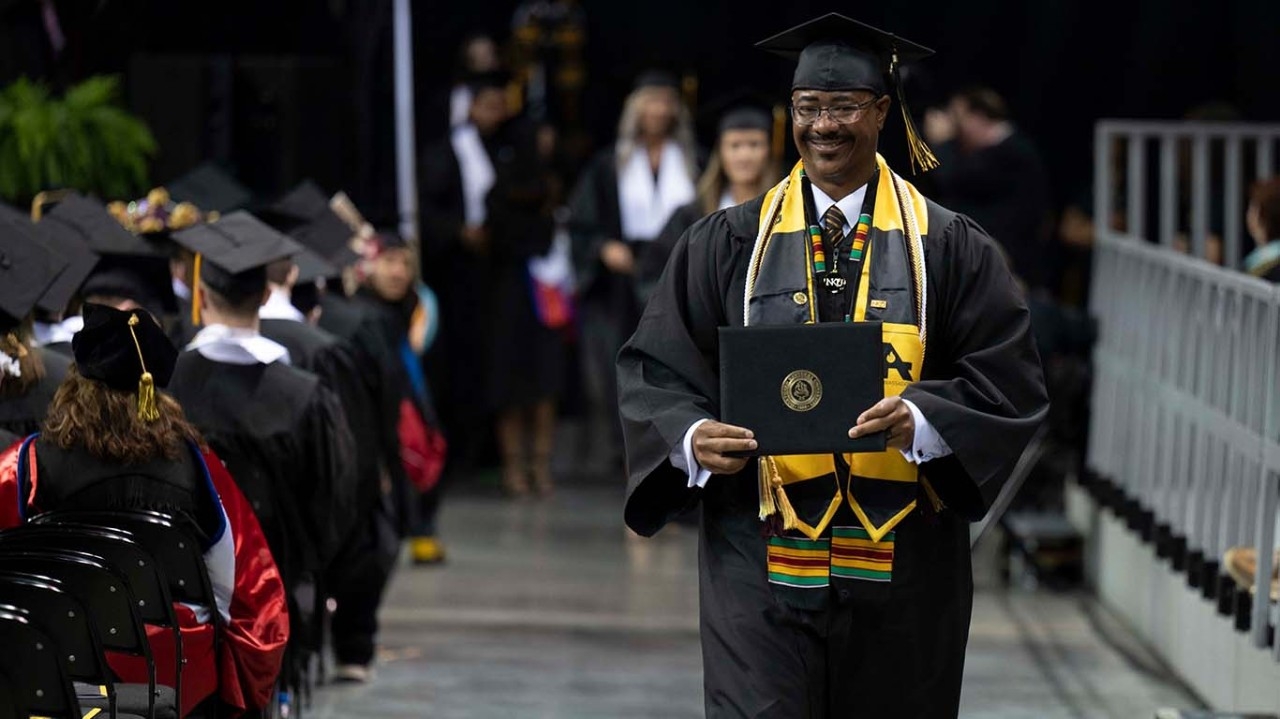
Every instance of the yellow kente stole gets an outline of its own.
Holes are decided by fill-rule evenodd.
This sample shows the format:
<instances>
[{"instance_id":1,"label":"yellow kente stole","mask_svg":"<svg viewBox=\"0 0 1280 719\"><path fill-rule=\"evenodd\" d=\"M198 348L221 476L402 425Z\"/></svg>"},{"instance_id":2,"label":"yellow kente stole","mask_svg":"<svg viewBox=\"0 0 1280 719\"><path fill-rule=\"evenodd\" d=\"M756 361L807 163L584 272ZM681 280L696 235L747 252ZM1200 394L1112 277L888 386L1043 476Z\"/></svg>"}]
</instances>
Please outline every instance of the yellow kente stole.
<instances>
[{"instance_id":1,"label":"yellow kente stole","mask_svg":"<svg viewBox=\"0 0 1280 719\"><path fill-rule=\"evenodd\" d=\"M877 155L879 169L871 227L858 281L852 322L881 320L886 357L885 396L897 396L910 384L919 380L925 354L927 313L923 239L928 230L926 200L915 188L890 170L883 158ZM894 448L881 452L843 455L850 472L839 477L835 455L803 455L760 457L759 462L760 519L777 515L784 529L797 531L815 541L828 529L842 502L846 500L872 542L880 542L915 508L919 478L918 468ZM790 276L800 255L793 245L783 249L782 244L799 242L806 248L807 324L818 322L818 306L801 181L802 164L798 163L784 180L766 194L747 278L743 307L747 325L771 323L752 302L757 282L770 265L765 258L771 251L784 253L789 259L784 271ZM823 480L834 483L833 493L824 511L798 512L788 494L788 486ZM865 407L849 408L850 426ZM925 490L936 506L936 496L925 483ZM797 291L796 303L806 299Z\"/></svg>"}]
</instances>

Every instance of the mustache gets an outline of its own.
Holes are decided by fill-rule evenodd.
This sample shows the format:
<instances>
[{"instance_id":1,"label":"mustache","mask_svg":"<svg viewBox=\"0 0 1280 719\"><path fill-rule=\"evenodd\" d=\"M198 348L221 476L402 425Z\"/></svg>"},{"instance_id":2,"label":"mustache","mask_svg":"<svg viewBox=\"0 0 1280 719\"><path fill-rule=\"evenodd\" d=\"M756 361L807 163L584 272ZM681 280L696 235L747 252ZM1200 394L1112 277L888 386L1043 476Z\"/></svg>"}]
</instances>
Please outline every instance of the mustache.
<instances>
[{"instance_id":1,"label":"mustache","mask_svg":"<svg viewBox=\"0 0 1280 719\"><path fill-rule=\"evenodd\" d=\"M834 132L819 132L810 130L804 133L802 137L803 141L812 141L827 142L843 140L850 141L854 139L850 134L838 131Z\"/></svg>"}]
</instances>

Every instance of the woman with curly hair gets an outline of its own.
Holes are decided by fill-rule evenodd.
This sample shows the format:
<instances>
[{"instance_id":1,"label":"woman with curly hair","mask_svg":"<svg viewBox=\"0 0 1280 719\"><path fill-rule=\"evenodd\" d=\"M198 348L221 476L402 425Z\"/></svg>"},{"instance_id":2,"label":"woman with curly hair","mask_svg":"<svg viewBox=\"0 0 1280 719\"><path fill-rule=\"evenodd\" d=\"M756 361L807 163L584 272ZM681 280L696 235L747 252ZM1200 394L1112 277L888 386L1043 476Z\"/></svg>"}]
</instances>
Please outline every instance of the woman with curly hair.
<instances>
[{"instance_id":1,"label":"woman with curly hair","mask_svg":"<svg viewBox=\"0 0 1280 719\"><path fill-rule=\"evenodd\" d=\"M219 459L205 446L199 432L188 422L180 405L163 391L172 374L178 353L152 316L143 310L124 311L88 303L84 309L85 326L72 340L75 364L56 391L41 433L33 434L0 454L0 527L13 527L40 513L58 510L155 510L177 516L202 543L217 607L174 606L183 630L183 715L205 701L217 701L236 710L262 708L269 701L289 634L283 585L254 513ZM112 666L124 682L146 682L145 663L112 657ZM166 631L149 632L155 656L173 656L172 636ZM176 683L171 663L157 662L158 680L171 687ZM222 631L222 656L214 656L213 632ZM222 621L212 622L211 611L217 611Z\"/></svg>"}]
</instances>

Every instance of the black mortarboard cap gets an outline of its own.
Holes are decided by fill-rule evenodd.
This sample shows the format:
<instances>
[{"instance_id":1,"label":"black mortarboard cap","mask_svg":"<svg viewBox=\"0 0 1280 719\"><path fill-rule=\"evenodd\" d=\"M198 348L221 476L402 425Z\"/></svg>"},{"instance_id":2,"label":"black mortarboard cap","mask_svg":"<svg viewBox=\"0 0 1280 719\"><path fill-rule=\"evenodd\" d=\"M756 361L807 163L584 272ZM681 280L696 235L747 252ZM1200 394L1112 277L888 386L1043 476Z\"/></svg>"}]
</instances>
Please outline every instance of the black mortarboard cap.
<instances>
[{"instance_id":1,"label":"black mortarboard cap","mask_svg":"<svg viewBox=\"0 0 1280 719\"><path fill-rule=\"evenodd\" d=\"M106 294L97 282L97 275L126 270L137 282L128 286L112 280L112 295L132 299L157 314L176 310L176 301L173 296L169 264L169 251L163 241L130 232L99 201L73 193L63 199L41 219L39 226L49 232L63 236L65 242L80 241L99 256L97 263L83 283L82 294Z\"/></svg>"},{"instance_id":2,"label":"black mortarboard cap","mask_svg":"<svg viewBox=\"0 0 1280 719\"><path fill-rule=\"evenodd\" d=\"M297 282L301 284L312 283L319 279L341 276L341 269L332 264L315 252L303 246L299 253L293 256L293 260L299 271Z\"/></svg>"},{"instance_id":3,"label":"black mortarboard cap","mask_svg":"<svg viewBox=\"0 0 1280 719\"><path fill-rule=\"evenodd\" d=\"M936 167L937 161L916 130L905 102L898 73L901 64L915 62L934 54L931 49L837 13L830 13L758 42L757 47L797 62L791 90L843 91L866 90L882 96L896 90L906 126L912 163L926 170Z\"/></svg>"},{"instance_id":4,"label":"black mortarboard cap","mask_svg":"<svg viewBox=\"0 0 1280 719\"><path fill-rule=\"evenodd\" d=\"M240 183L228 172L213 162L204 162L165 186L173 200L177 202L191 202L205 212L225 213L248 206L252 199L252 193Z\"/></svg>"},{"instance_id":5,"label":"black mortarboard cap","mask_svg":"<svg viewBox=\"0 0 1280 719\"><path fill-rule=\"evenodd\" d=\"M329 210L329 195L313 181L309 179L303 181L270 204L254 212L255 217L279 231L287 233L294 228L312 221Z\"/></svg>"},{"instance_id":6,"label":"black mortarboard cap","mask_svg":"<svg viewBox=\"0 0 1280 719\"><path fill-rule=\"evenodd\" d=\"M59 232L42 223L30 225L36 240L42 243L66 263L64 268L45 291L37 304L40 309L54 315L59 315L65 311L68 304L98 264L99 258L82 239L69 233Z\"/></svg>"},{"instance_id":7,"label":"black mortarboard cap","mask_svg":"<svg viewBox=\"0 0 1280 719\"><path fill-rule=\"evenodd\" d=\"M719 96L709 102L700 113L700 125L707 128L714 127L717 134L734 129L757 129L769 132L774 131L773 102L759 92L746 88Z\"/></svg>"},{"instance_id":8,"label":"black mortarboard cap","mask_svg":"<svg viewBox=\"0 0 1280 719\"><path fill-rule=\"evenodd\" d=\"M29 314L57 276L66 267L66 261L56 256L37 240L30 222L25 225L11 219L0 218L0 332L11 331Z\"/></svg>"},{"instance_id":9,"label":"black mortarboard cap","mask_svg":"<svg viewBox=\"0 0 1280 719\"><path fill-rule=\"evenodd\" d=\"M810 89L824 91L851 90L868 90L882 95L889 92L890 75L895 54L898 63L909 63L923 59L933 54L932 50L887 32L837 13L829 13L757 43L757 47L798 62L791 89Z\"/></svg>"},{"instance_id":10,"label":"black mortarboard cap","mask_svg":"<svg viewBox=\"0 0 1280 719\"><path fill-rule=\"evenodd\" d=\"M84 327L72 338L72 348L77 370L81 376L104 384L113 389L128 392L136 391L138 395L138 417L145 421L153 421L159 417L154 392L155 386L166 387L172 376L178 353L164 331L149 313L138 310L122 311L103 305L89 303L84 306Z\"/></svg>"},{"instance_id":11,"label":"black mortarboard cap","mask_svg":"<svg viewBox=\"0 0 1280 719\"><path fill-rule=\"evenodd\" d=\"M245 211L236 211L212 223L197 226L172 234L173 241L196 254L197 271L196 284L202 282L234 302L255 288L246 287L245 282L250 279L256 288L258 276L262 277L261 288L265 290L265 267L275 261L292 257L302 249L296 242ZM193 310L198 309L198 302L193 301Z\"/></svg>"},{"instance_id":12,"label":"black mortarboard cap","mask_svg":"<svg viewBox=\"0 0 1280 719\"><path fill-rule=\"evenodd\" d=\"M171 234L174 242L203 257L204 262L232 274L236 274L268 265L277 260L288 258L298 253L302 249L296 242L245 211L236 211L219 219L215 222L196 226Z\"/></svg>"},{"instance_id":13,"label":"black mortarboard cap","mask_svg":"<svg viewBox=\"0 0 1280 719\"><path fill-rule=\"evenodd\" d=\"M651 69L642 72L637 76L634 85L634 89L638 89L650 87L661 87L679 90L680 85L676 77L672 74L663 70L655 69Z\"/></svg>"},{"instance_id":14,"label":"black mortarboard cap","mask_svg":"<svg viewBox=\"0 0 1280 719\"><path fill-rule=\"evenodd\" d=\"M354 233L348 225L332 211L326 208L324 214L306 224L292 230L288 234L300 244L321 257L335 268L335 273L342 268L353 265L360 259L360 255L350 248L350 242Z\"/></svg>"}]
</instances>

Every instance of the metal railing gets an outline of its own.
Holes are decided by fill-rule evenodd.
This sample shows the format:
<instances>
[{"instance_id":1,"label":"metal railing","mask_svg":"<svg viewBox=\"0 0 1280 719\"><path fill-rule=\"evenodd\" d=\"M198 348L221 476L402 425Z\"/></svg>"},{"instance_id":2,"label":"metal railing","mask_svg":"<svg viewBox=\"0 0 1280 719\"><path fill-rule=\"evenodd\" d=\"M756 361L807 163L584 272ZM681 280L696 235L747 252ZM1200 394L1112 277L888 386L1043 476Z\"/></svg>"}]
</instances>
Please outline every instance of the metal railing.
<instances>
[{"instance_id":1,"label":"metal railing","mask_svg":"<svg viewBox=\"0 0 1280 719\"><path fill-rule=\"evenodd\" d=\"M1245 248L1243 230L1247 181L1272 176L1280 126L1103 121L1097 126L1095 169L1095 251L1091 309L1099 323L1088 462L1090 469L1110 479L1196 553L1218 560L1229 547L1252 546L1257 549L1259 589L1253 597L1250 632L1255 647L1270 647L1274 615L1268 592L1280 499L1280 386L1276 378L1280 356L1280 293L1274 285L1236 271ZM1213 237L1220 237L1220 266L1203 258L1215 259ZM1187 236L1185 252L1175 251L1181 232ZM1220 225L1210 222L1215 210L1220 210ZM1280 642L1275 642L1274 657L1280 662Z\"/></svg>"}]
</instances>

